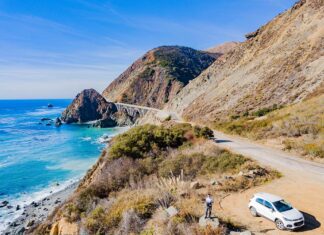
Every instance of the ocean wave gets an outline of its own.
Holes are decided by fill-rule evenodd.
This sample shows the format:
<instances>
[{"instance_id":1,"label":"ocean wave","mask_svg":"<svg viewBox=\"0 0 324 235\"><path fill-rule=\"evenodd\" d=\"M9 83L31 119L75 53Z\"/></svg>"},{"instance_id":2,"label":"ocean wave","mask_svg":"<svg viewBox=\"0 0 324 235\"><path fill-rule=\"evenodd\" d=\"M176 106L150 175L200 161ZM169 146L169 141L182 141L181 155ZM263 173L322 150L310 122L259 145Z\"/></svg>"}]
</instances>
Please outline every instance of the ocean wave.
<instances>
[{"instance_id":1,"label":"ocean wave","mask_svg":"<svg viewBox=\"0 0 324 235\"><path fill-rule=\"evenodd\" d=\"M95 158L79 159L62 159L62 162L58 164L49 166L46 166L46 169L51 170L59 170L78 171L84 171L90 168L92 164L94 164L98 158L96 156Z\"/></svg>"},{"instance_id":2,"label":"ocean wave","mask_svg":"<svg viewBox=\"0 0 324 235\"><path fill-rule=\"evenodd\" d=\"M93 139L90 137L81 137L80 139L83 141L91 141Z\"/></svg>"},{"instance_id":3,"label":"ocean wave","mask_svg":"<svg viewBox=\"0 0 324 235\"><path fill-rule=\"evenodd\" d=\"M55 108L47 109L49 108L44 109L46 108L42 109L36 109L35 111L27 112L26 111L26 115L33 116L41 116L52 115L59 114L64 111L64 108Z\"/></svg>"},{"instance_id":4,"label":"ocean wave","mask_svg":"<svg viewBox=\"0 0 324 235\"><path fill-rule=\"evenodd\" d=\"M15 123L16 119L17 118L11 117L3 117L5 118L0 118L0 124L11 124Z\"/></svg>"}]
</instances>

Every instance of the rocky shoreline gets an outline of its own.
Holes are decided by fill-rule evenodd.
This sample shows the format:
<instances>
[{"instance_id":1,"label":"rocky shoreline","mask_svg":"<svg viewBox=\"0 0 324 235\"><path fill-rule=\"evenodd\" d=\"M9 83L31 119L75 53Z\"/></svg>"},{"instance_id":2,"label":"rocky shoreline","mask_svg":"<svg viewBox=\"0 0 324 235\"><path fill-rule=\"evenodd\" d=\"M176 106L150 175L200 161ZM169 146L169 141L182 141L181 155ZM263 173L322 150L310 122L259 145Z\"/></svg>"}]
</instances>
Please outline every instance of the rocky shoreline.
<instances>
[{"instance_id":1,"label":"rocky shoreline","mask_svg":"<svg viewBox=\"0 0 324 235\"><path fill-rule=\"evenodd\" d=\"M33 202L29 205L25 207L23 212L21 216L20 216L8 225L7 229L3 231L2 235L13 235L22 234L29 229L35 225L45 220L47 216L51 214L57 206L61 205L74 191L78 187L79 182L75 182L64 189L58 192L52 194L36 202Z\"/></svg>"}]
</instances>

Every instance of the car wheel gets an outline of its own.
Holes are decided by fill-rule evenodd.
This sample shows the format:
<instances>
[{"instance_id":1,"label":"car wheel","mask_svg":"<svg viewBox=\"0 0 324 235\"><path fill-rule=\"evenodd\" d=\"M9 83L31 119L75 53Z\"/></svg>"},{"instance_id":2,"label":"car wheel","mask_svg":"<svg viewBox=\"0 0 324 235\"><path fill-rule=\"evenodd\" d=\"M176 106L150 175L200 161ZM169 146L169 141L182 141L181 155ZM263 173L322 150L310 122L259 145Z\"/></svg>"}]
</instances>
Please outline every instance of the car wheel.
<instances>
[{"instance_id":1,"label":"car wheel","mask_svg":"<svg viewBox=\"0 0 324 235\"><path fill-rule=\"evenodd\" d=\"M280 219L276 219L275 224L276 222L276 227L280 230L284 230L285 228L284 224Z\"/></svg>"},{"instance_id":2,"label":"car wheel","mask_svg":"<svg viewBox=\"0 0 324 235\"><path fill-rule=\"evenodd\" d=\"M255 208L253 207L254 206L250 207L250 212L252 216L257 217L258 215L258 214Z\"/></svg>"}]
</instances>

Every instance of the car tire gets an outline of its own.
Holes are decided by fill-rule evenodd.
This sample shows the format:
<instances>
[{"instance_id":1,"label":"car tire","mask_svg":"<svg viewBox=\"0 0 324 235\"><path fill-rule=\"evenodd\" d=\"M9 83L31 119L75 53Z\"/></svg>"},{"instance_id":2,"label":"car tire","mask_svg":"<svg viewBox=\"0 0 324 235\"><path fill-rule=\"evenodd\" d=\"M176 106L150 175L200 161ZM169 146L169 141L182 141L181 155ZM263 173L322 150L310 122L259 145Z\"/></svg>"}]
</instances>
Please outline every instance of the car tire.
<instances>
[{"instance_id":1,"label":"car tire","mask_svg":"<svg viewBox=\"0 0 324 235\"><path fill-rule=\"evenodd\" d=\"M252 205L250 208L250 212L253 217L257 217L258 215L257 211L256 210Z\"/></svg>"},{"instance_id":2,"label":"car tire","mask_svg":"<svg viewBox=\"0 0 324 235\"><path fill-rule=\"evenodd\" d=\"M275 221L276 227L280 230L284 230L285 228L284 224L280 219L276 219Z\"/></svg>"}]
</instances>

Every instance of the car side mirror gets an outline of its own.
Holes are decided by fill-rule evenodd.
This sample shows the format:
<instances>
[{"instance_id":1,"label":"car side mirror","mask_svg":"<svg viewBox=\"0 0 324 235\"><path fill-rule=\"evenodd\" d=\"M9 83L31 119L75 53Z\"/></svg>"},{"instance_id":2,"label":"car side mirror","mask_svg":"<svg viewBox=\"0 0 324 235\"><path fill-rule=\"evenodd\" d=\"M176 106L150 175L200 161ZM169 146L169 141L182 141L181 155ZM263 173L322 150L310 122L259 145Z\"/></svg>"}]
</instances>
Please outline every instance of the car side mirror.
<instances>
[{"instance_id":1,"label":"car side mirror","mask_svg":"<svg viewBox=\"0 0 324 235\"><path fill-rule=\"evenodd\" d=\"M276 211L272 208L271 210L273 214L275 212Z\"/></svg>"}]
</instances>

